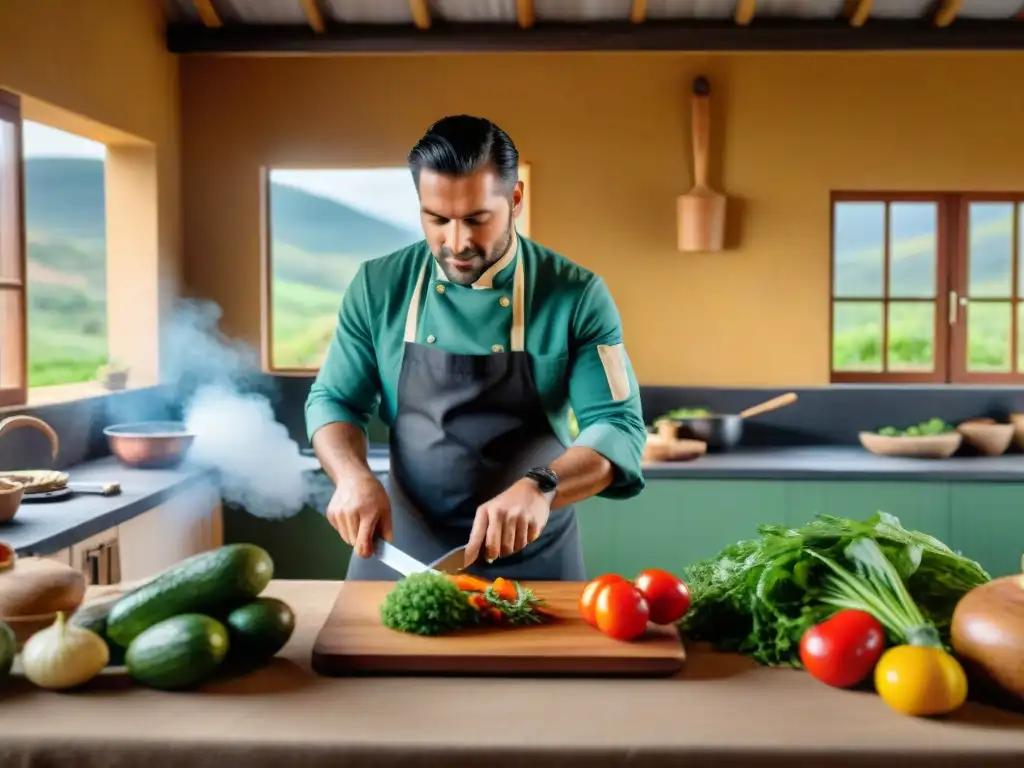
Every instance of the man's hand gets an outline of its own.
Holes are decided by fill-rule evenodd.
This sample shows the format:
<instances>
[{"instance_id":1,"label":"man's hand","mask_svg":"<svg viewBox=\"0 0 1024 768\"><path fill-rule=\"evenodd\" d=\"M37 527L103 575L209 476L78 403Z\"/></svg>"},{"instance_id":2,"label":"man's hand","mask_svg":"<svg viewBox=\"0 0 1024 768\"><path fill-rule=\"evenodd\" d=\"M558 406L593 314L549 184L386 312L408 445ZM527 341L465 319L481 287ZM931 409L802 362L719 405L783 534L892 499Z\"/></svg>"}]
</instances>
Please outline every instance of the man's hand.
<instances>
[{"instance_id":1,"label":"man's hand","mask_svg":"<svg viewBox=\"0 0 1024 768\"><path fill-rule=\"evenodd\" d=\"M375 531L389 541L392 537L392 529L390 501L380 481L371 474L361 474L338 484L327 507L327 518L345 542L352 546L358 556L365 558L372 556Z\"/></svg>"},{"instance_id":2,"label":"man's hand","mask_svg":"<svg viewBox=\"0 0 1024 768\"><path fill-rule=\"evenodd\" d=\"M465 563L467 567L478 559L481 549L485 549L487 560L508 556L522 549L540 535L547 523L550 512L550 505L533 480L524 478L488 502L478 508L465 554Z\"/></svg>"}]
</instances>

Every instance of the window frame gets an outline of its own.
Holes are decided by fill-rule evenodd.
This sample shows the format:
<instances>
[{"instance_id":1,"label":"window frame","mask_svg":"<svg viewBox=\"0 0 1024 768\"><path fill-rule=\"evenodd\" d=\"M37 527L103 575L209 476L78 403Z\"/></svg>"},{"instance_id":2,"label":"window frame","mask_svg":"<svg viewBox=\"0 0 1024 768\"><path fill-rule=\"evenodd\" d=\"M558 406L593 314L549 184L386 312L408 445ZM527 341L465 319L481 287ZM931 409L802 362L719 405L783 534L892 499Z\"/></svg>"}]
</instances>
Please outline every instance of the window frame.
<instances>
[{"instance_id":1,"label":"window frame","mask_svg":"<svg viewBox=\"0 0 1024 768\"><path fill-rule=\"evenodd\" d=\"M9 201L6 196L0 197L0 228L10 221L16 230L14 255L3 251L12 240L0 233L0 264L13 264L14 277L0 277L0 293L13 294L18 297L18 312L0 316L0 337L4 350L0 357L0 407L24 406L28 398L28 359L27 314L28 310L26 238L24 212L24 169L22 112L20 96L0 89L0 123L13 126L13 158L0 157L0 173L13 173L14 199ZM0 179L1 185L11 180Z\"/></svg>"},{"instance_id":2,"label":"window frame","mask_svg":"<svg viewBox=\"0 0 1024 768\"><path fill-rule=\"evenodd\" d=\"M376 168L392 168L400 166L381 165L368 167L354 166L295 164L284 163L260 167L259 178L260 263L261 331L260 351L261 366L264 373L279 376L306 377L317 374L319 366L302 368L278 367L273 364L273 320L272 249L273 235L271 230L270 201L271 190L270 175L273 170L364 170ZM531 237L532 211L532 167L528 161L521 160L519 166L519 178L524 184L524 192L518 227L521 234L526 237Z\"/></svg>"},{"instance_id":3,"label":"window frame","mask_svg":"<svg viewBox=\"0 0 1024 768\"><path fill-rule=\"evenodd\" d=\"M829 195L829 316L828 353L830 380L832 384L863 383L890 384L1024 384L1024 366L1018 366L1018 314L1024 303L1024 293L1018 290L1022 257L1022 237L1024 194L1012 192L835 191ZM889 295L889 204L902 202L929 202L937 204L936 261L936 292L933 299L909 299L913 301L934 301L936 307L934 337L934 368L931 372L855 371L836 371L833 366L835 336L834 319L836 302L881 301L885 309L882 342L883 365L887 364L888 346L888 305L908 299ZM1013 312L1010 332L1011 366L1020 369L1007 372L972 372L968 370L967 352L968 308L967 288L969 264L969 235L968 220L970 204L975 202L1006 202L1014 205L1011 275L1013 297L979 300L1001 302L1010 301ZM883 289L881 297L836 297L835 292L835 221L836 203L863 202L885 203L887 207L884 235Z\"/></svg>"},{"instance_id":4,"label":"window frame","mask_svg":"<svg viewBox=\"0 0 1024 768\"><path fill-rule=\"evenodd\" d=\"M1019 307L1024 304L1024 293L1020 289L1020 261L1024 256L1021 250L1022 230L1021 207L1024 203L1024 194L1016 192L966 192L957 196L959 205L956 214L957 238L952 244L953 251L948 296L956 305L956 322L951 324L950 359L955 363L951 367L950 384L1016 385L1024 383L1024 366L1020 365L1019 334ZM969 205L975 202L1001 202L1013 204L1010 284L1010 298L994 297L973 300L982 303L1010 301L1011 306L1010 347L1011 370L1007 372L972 372L968 370L966 357L968 340L969 274Z\"/></svg>"},{"instance_id":5,"label":"window frame","mask_svg":"<svg viewBox=\"0 0 1024 768\"><path fill-rule=\"evenodd\" d=\"M949 245L951 232L950 223L955 204L951 195L943 193L908 191L894 192L832 191L829 203L829 312L828 357L831 383L945 383L948 379L951 365L950 354L948 315L949 311ZM930 299L908 299L912 301L935 303L934 352L934 366L932 371L890 371L885 369L888 359L889 303L908 300L889 295L890 237L890 204L903 202L935 203L937 207L936 260L936 283L935 296ZM884 225L883 284L881 297L836 297L835 292L835 204L847 202L883 203L887 206ZM835 336L834 318L836 302L883 302L882 355L883 371L838 371L833 368Z\"/></svg>"}]
</instances>

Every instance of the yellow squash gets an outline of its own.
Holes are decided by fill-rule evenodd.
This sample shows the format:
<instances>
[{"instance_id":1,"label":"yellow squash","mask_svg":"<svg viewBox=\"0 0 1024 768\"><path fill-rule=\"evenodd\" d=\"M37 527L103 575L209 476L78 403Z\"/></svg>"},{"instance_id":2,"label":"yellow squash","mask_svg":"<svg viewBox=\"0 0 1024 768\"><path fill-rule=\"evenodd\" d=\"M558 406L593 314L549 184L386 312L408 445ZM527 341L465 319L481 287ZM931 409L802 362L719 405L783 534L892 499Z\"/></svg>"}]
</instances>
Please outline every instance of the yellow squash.
<instances>
[{"instance_id":1,"label":"yellow squash","mask_svg":"<svg viewBox=\"0 0 1024 768\"><path fill-rule=\"evenodd\" d=\"M922 645L900 645L888 649L881 657L875 669L875 687L881 698L895 711L912 716L927 716L947 714L959 708L966 700L968 687L965 673L959 662L942 648Z\"/></svg>"}]
</instances>

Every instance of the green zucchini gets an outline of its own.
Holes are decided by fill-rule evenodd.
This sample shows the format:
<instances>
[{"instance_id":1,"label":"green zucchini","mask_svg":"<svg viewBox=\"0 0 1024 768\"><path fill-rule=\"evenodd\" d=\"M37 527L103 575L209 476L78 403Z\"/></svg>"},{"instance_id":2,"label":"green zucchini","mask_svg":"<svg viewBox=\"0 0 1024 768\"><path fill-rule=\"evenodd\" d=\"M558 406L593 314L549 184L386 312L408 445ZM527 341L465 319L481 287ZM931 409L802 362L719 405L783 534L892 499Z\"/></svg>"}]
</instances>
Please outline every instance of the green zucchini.
<instances>
[{"instance_id":1,"label":"green zucchini","mask_svg":"<svg viewBox=\"0 0 1024 768\"><path fill-rule=\"evenodd\" d=\"M226 621L230 639L230 655L232 661L244 666L258 666L264 664L274 657L290 639L295 627L295 616L291 608L284 602L275 598L261 597L248 604L237 608L228 615Z\"/></svg>"},{"instance_id":2,"label":"green zucchini","mask_svg":"<svg viewBox=\"0 0 1024 768\"><path fill-rule=\"evenodd\" d=\"M163 690L179 690L193 687L210 679L224 660L229 649L229 633L222 623L208 616L194 613L186 613L166 619L148 628L133 639L125 655L125 665L132 678L145 686Z\"/></svg>"},{"instance_id":3,"label":"green zucchini","mask_svg":"<svg viewBox=\"0 0 1024 768\"><path fill-rule=\"evenodd\" d=\"M183 613L200 613L219 617L225 615L238 606L250 602L264 590L273 576L273 561L265 550L253 544L232 544L192 556L164 571L153 580L120 599L111 609L107 619L107 638L126 648L142 632L164 620Z\"/></svg>"},{"instance_id":4,"label":"green zucchini","mask_svg":"<svg viewBox=\"0 0 1024 768\"><path fill-rule=\"evenodd\" d=\"M17 641L14 631L5 623L0 620L0 688L9 676L17 651Z\"/></svg>"},{"instance_id":5,"label":"green zucchini","mask_svg":"<svg viewBox=\"0 0 1024 768\"><path fill-rule=\"evenodd\" d=\"M109 614L115 604L127 595L118 595L113 597L98 600L84 604L76 610L70 620L71 624L91 631L103 638L108 647L110 659L107 666L121 666L124 662L124 648L113 642L107 636L107 623Z\"/></svg>"}]
</instances>

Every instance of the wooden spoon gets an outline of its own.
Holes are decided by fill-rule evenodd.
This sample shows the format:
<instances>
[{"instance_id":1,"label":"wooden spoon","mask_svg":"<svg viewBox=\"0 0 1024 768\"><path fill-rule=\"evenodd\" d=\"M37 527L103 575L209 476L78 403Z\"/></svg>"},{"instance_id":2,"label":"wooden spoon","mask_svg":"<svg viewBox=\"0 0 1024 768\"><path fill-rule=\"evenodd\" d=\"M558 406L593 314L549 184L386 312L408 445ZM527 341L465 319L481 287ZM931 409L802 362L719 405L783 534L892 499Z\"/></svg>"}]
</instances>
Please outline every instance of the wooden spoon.
<instances>
[{"instance_id":1,"label":"wooden spoon","mask_svg":"<svg viewBox=\"0 0 1024 768\"><path fill-rule=\"evenodd\" d=\"M739 417L745 419L782 408L796 402L798 398L796 393L791 392L776 397L764 402L746 409L740 412Z\"/></svg>"}]
</instances>

